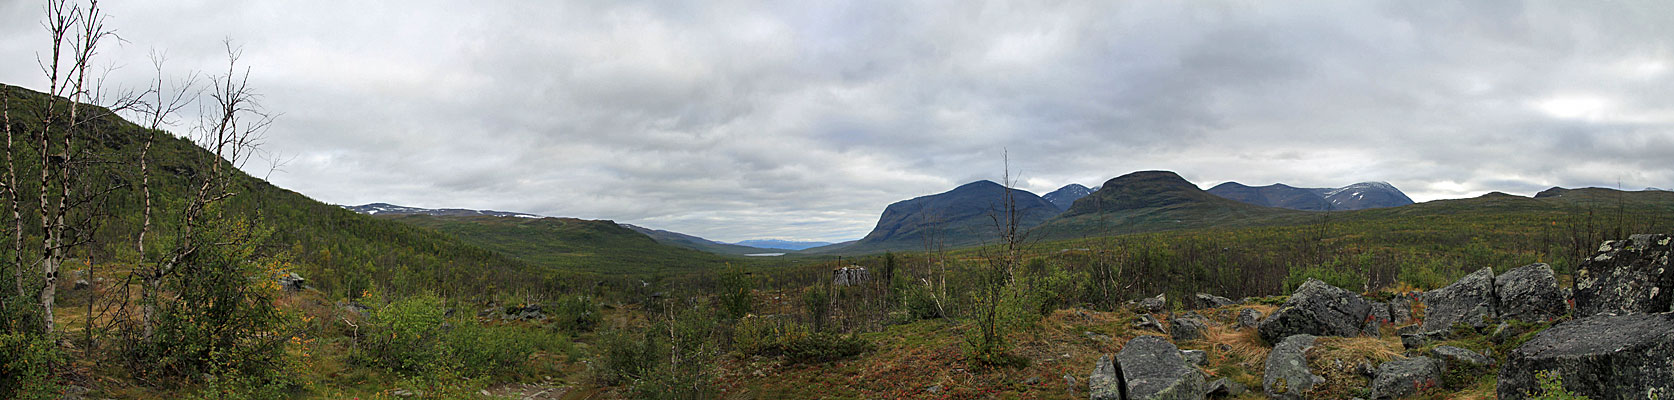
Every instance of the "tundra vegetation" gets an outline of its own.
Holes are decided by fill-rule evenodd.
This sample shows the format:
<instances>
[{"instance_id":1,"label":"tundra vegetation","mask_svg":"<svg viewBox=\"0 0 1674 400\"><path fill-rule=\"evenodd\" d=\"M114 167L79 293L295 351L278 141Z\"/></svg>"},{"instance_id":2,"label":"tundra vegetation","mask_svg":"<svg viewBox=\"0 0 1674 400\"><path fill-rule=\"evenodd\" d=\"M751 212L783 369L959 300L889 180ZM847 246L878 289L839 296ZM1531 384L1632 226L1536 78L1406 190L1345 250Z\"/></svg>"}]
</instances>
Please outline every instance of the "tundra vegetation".
<instances>
[{"instance_id":1,"label":"tundra vegetation","mask_svg":"<svg viewBox=\"0 0 1674 400\"><path fill-rule=\"evenodd\" d=\"M1091 216L1077 221L1080 235L1028 230L1010 192L989 212L991 234L980 245L952 248L930 231L919 249L853 256L734 257L667 248L627 229L594 221L481 217L470 223L425 217L371 218L312 200L247 174L274 114L262 108L238 52L229 42L225 71L166 77L159 56L157 80L132 93L105 87L94 60L112 36L98 2L47 1L44 26L52 39L40 59L49 86L45 93L0 85L6 143L0 208L7 244L0 247L0 304L0 398L459 398L538 397L716 398L1085 397L1093 367L1137 336L1178 336L1170 346L1201 350L1202 362L1190 367L1226 387L1260 388L1271 344L1233 322L1241 312L1274 313L1311 278L1390 305L1419 291L1442 288L1486 266L1496 275L1532 263L1548 263L1565 288L1603 241L1674 228L1674 193L1579 189L1540 199L1495 195L1374 210L1299 212L1258 223L1176 229L1134 226L1106 229ZM1498 366L1519 346L1558 321L1526 321L1491 331L1461 326L1419 349L1405 349L1392 324L1360 338L1320 338L1309 351L1309 364L1324 380L1310 397L1367 397L1370 380L1353 367L1390 362L1407 350L1428 351L1445 345L1488 354ZM1485 369L1455 369L1409 395L1422 398L1491 398L1497 382ZM1557 373L1542 372L1532 398L1575 398ZM865 279L833 281L832 270L858 266L869 271ZM1244 300L1227 305L1194 304L1197 292ZM1161 309L1143 310L1128 303L1160 294ZM639 253L595 251L604 247L645 249ZM187 108L202 109L196 121L182 121ZM1013 184L1008 166L1001 185Z\"/></svg>"}]
</instances>

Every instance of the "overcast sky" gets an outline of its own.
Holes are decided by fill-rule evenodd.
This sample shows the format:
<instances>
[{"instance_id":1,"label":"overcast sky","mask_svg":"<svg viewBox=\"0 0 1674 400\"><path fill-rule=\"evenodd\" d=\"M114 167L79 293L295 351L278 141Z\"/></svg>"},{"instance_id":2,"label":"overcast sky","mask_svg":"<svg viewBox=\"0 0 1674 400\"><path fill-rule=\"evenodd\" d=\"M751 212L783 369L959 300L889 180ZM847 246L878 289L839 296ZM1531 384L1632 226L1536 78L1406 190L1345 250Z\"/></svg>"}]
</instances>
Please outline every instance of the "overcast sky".
<instances>
[{"instance_id":1,"label":"overcast sky","mask_svg":"<svg viewBox=\"0 0 1674 400\"><path fill-rule=\"evenodd\" d=\"M1003 148L1024 188L1043 194L1067 183L1095 184L1134 170L1170 169L1206 188L1224 181L1321 187L1375 180L1391 182L1418 201L1475 196L1494 190L1527 196L1550 186L1672 187L1674 173L1674 1L1518 2L1495 1L1285 2L1031 1L557 2L129 1L106 1L110 22L126 42L106 48L101 64L118 66L111 81L143 86L152 48L169 54L171 74L223 68L222 38L239 43L266 108L280 114L264 149L289 161L270 180L324 202L494 209L625 222L728 241L756 238L844 240L864 236L888 203L1001 176ZM42 89L45 81L31 60L48 48L38 1L0 0L0 82Z\"/></svg>"}]
</instances>

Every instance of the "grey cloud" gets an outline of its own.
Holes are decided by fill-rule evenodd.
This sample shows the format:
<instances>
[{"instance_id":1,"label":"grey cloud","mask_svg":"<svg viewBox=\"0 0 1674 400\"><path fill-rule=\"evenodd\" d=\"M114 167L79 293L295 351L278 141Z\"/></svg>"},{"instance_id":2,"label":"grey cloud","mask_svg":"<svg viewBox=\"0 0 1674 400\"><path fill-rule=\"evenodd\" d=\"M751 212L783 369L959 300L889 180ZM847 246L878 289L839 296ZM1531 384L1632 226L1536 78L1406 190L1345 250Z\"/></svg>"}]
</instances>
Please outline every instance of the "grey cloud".
<instances>
[{"instance_id":1,"label":"grey cloud","mask_svg":"<svg viewBox=\"0 0 1674 400\"><path fill-rule=\"evenodd\" d=\"M1093 185L1134 169L1171 169L1205 186L1225 181L1331 186L1369 180L1389 180L1420 201L1501 191L1527 195L1549 186L1674 186L1668 155L1674 141L1674 6L1664 2L1358 2L1299 4L1220 2L803 2L775 4L741 1L692 3L580 1L462 5L454 2L134 2L106 3L127 43L106 53L124 68L112 77L138 82L149 74L143 54L152 47L168 50L174 70L220 70L222 37L240 42L266 104L283 115L271 134L269 150L293 157L273 181L324 201L348 204L381 201L419 206L488 208L621 221L724 240L768 237L838 241L862 236L889 202L946 190L973 179L999 179L1003 150L1026 188L1042 193L1071 182ZM0 0L0 55L27 60L42 46L36 4ZM0 64L0 82L41 87L32 63Z\"/></svg>"}]
</instances>

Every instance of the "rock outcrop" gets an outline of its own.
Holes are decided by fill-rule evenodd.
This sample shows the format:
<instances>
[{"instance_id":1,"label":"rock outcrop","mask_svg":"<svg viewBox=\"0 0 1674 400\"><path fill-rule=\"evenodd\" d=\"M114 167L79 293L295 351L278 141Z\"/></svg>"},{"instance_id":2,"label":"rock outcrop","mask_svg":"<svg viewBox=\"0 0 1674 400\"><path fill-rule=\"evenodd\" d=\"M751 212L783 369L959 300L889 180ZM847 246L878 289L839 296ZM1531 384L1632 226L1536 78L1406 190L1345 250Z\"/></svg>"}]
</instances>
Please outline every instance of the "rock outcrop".
<instances>
[{"instance_id":1,"label":"rock outcrop","mask_svg":"<svg viewBox=\"0 0 1674 400\"><path fill-rule=\"evenodd\" d=\"M1555 274L1548 264L1536 263L1508 271L1495 278L1495 292L1497 299L1495 310L1501 320L1519 320L1533 322L1543 322L1559 317L1567 312L1567 303L1559 288Z\"/></svg>"},{"instance_id":2,"label":"rock outcrop","mask_svg":"<svg viewBox=\"0 0 1674 400\"><path fill-rule=\"evenodd\" d=\"M1428 357L1419 356L1385 362L1379 366L1371 388L1371 396L1372 400L1395 399L1414 394L1421 389L1439 387L1442 375L1441 362Z\"/></svg>"},{"instance_id":3,"label":"rock outcrop","mask_svg":"<svg viewBox=\"0 0 1674 400\"><path fill-rule=\"evenodd\" d=\"M1389 304L1380 302L1371 302L1369 308L1370 312L1362 328L1362 334L1368 336L1379 336L1382 327L1394 325Z\"/></svg>"},{"instance_id":4,"label":"rock outcrop","mask_svg":"<svg viewBox=\"0 0 1674 400\"><path fill-rule=\"evenodd\" d=\"M1313 374L1309 371L1305 353L1318 340L1314 335L1300 334L1287 337L1274 346L1265 361L1263 377L1263 388L1266 395L1270 398L1288 400L1299 400L1304 398L1304 394L1313 386L1324 383L1324 378Z\"/></svg>"},{"instance_id":5,"label":"rock outcrop","mask_svg":"<svg viewBox=\"0 0 1674 400\"><path fill-rule=\"evenodd\" d=\"M1560 374L1563 386L1568 391L1597 400L1665 398L1674 397L1674 313L1653 314L1600 315L1564 322L1542 332L1510 353L1499 371L1497 392L1500 399L1524 399L1537 385L1536 374L1544 370Z\"/></svg>"},{"instance_id":6,"label":"rock outcrop","mask_svg":"<svg viewBox=\"0 0 1674 400\"><path fill-rule=\"evenodd\" d=\"M1164 311L1167 303L1165 294L1159 294L1156 296L1140 300L1136 306L1138 311L1146 313L1158 313Z\"/></svg>"},{"instance_id":7,"label":"rock outcrop","mask_svg":"<svg viewBox=\"0 0 1674 400\"><path fill-rule=\"evenodd\" d=\"M1203 339L1208 328L1206 323L1200 319L1187 317L1179 317L1170 320L1170 336L1176 341L1182 341Z\"/></svg>"},{"instance_id":8,"label":"rock outcrop","mask_svg":"<svg viewBox=\"0 0 1674 400\"><path fill-rule=\"evenodd\" d=\"M1228 298L1204 293L1197 293L1195 296L1196 301L1199 308L1215 308L1228 306L1237 304L1236 302Z\"/></svg>"},{"instance_id":9,"label":"rock outcrop","mask_svg":"<svg viewBox=\"0 0 1674 400\"><path fill-rule=\"evenodd\" d=\"M1270 343L1275 343L1291 335L1302 334L1325 336L1355 336L1361 333L1364 322L1370 311L1368 303L1359 295L1314 279L1310 279L1299 287L1281 307L1259 324L1258 331L1260 337Z\"/></svg>"},{"instance_id":10,"label":"rock outcrop","mask_svg":"<svg viewBox=\"0 0 1674 400\"><path fill-rule=\"evenodd\" d=\"M1423 295L1423 302L1425 306L1425 316L1421 330L1426 333L1449 332L1456 323L1461 323L1477 328L1487 326L1495 317L1494 307L1497 301L1493 291L1495 282L1492 269L1485 267L1466 276L1446 287L1428 292Z\"/></svg>"},{"instance_id":11,"label":"rock outcrop","mask_svg":"<svg viewBox=\"0 0 1674 400\"><path fill-rule=\"evenodd\" d=\"M1205 378L1197 369L1186 362L1178 348L1167 340L1158 336L1143 335L1130 340L1117 355L1117 367L1125 388L1126 400L1167 399L1202 399L1206 393Z\"/></svg>"},{"instance_id":12,"label":"rock outcrop","mask_svg":"<svg viewBox=\"0 0 1674 400\"><path fill-rule=\"evenodd\" d=\"M1090 399L1095 400L1125 400L1126 396L1121 374L1111 356L1107 354L1100 357L1088 379Z\"/></svg>"},{"instance_id":13,"label":"rock outcrop","mask_svg":"<svg viewBox=\"0 0 1674 400\"><path fill-rule=\"evenodd\" d=\"M1579 317L1602 314L1653 313L1673 311L1674 301L1674 268L1670 268L1669 261L1674 245L1674 239L1667 235L1642 235L1632 235L1628 240L1616 240L1605 242L1594 256L1584 261L1577 270L1574 286L1575 311Z\"/></svg>"},{"instance_id":14,"label":"rock outcrop","mask_svg":"<svg viewBox=\"0 0 1674 400\"><path fill-rule=\"evenodd\" d=\"M1207 397L1233 397L1242 395L1248 390L1243 384L1226 378L1221 378L1211 382L1207 386Z\"/></svg>"}]
</instances>

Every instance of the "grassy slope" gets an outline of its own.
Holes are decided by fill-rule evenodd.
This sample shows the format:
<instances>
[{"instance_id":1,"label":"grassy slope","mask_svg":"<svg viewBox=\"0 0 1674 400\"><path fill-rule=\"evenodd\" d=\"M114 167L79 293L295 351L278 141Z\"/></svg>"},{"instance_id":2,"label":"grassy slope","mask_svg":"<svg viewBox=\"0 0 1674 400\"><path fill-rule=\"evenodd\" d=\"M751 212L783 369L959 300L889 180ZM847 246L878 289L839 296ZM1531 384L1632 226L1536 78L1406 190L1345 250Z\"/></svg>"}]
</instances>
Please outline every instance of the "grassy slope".
<instances>
[{"instance_id":1,"label":"grassy slope","mask_svg":"<svg viewBox=\"0 0 1674 400\"><path fill-rule=\"evenodd\" d=\"M727 262L744 262L741 258L731 257L659 243L650 237L610 221L566 218L526 218L481 216L443 217L424 215L400 215L381 218L435 230L471 244L496 251L536 265L611 274L675 272L724 266Z\"/></svg>"},{"instance_id":2,"label":"grassy slope","mask_svg":"<svg viewBox=\"0 0 1674 400\"><path fill-rule=\"evenodd\" d=\"M653 229L630 225L624 225L629 229L642 233L663 244L719 254L737 255L767 253L778 253L787 251L715 242L703 238L671 231Z\"/></svg>"}]
</instances>

